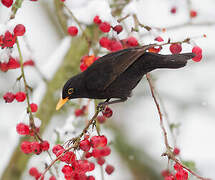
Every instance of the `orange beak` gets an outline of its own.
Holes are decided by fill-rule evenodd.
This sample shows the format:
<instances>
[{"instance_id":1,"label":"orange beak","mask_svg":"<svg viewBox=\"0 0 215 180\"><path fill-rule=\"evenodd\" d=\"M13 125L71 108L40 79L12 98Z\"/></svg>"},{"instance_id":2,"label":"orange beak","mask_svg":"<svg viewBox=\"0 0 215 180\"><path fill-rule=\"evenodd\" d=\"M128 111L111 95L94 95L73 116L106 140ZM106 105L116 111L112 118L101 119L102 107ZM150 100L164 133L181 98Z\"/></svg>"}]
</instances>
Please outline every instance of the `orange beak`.
<instances>
[{"instance_id":1,"label":"orange beak","mask_svg":"<svg viewBox=\"0 0 215 180\"><path fill-rule=\"evenodd\" d=\"M58 110L70 99L68 97L64 99L60 99L56 107L56 110Z\"/></svg>"}]
</instances>

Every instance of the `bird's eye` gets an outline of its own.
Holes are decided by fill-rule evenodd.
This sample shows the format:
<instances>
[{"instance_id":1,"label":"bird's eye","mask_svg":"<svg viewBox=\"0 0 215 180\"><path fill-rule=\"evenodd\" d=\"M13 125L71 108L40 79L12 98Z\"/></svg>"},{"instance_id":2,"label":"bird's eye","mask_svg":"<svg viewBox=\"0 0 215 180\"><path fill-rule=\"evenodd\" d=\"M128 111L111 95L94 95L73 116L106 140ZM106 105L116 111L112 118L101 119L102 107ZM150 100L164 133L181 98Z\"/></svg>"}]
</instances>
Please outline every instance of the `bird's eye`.
<instances>
[{"instance_id":1,"label":"bird's eye","mask_svg":"<svg viewBox=\"0 0 215 180\"><path fill-rule=\"evenodd\" d=\"M69 87L68 92L69 95L73 93L74 92L74 88L70 88Z\"/></svg>"}]
</instances>

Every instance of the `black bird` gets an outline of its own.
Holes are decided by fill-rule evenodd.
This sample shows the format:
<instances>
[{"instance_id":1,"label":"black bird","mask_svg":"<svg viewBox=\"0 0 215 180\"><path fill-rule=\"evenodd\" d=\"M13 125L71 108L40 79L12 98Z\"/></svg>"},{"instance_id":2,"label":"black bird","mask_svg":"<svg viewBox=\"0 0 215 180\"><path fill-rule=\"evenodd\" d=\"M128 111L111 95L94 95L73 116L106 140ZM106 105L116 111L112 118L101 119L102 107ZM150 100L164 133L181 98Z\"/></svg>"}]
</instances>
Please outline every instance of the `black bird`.
<instances>
[{"instance_id":1,"label":"black bird","mask_svg":"<svg viewBox=\"0 0 215 180\"><path fill-rule=\"evenodd\" d=\"M140 81L145 74L153 70L160 68L167 68L174 69L183 67L187 64L187 60L192 58L195 56L193 53L189 53L169 55L163 55L154 53L146 52L148 48L152 47L152 44L147 46L137 47L125 49L116 52L110 53L100 58L93 63L88 69L83 72L78 74L71 78L67 81L63 88L62 95L62 99L57 103L56 110L60 109L69 99L79 98L102 99L106 99L106 102L100 103L103 107L106 105L126 101L128 97L130 97L132 91ZM109 101L112 98L117 98L117 100Z\"/></svg>"}]
</instances>

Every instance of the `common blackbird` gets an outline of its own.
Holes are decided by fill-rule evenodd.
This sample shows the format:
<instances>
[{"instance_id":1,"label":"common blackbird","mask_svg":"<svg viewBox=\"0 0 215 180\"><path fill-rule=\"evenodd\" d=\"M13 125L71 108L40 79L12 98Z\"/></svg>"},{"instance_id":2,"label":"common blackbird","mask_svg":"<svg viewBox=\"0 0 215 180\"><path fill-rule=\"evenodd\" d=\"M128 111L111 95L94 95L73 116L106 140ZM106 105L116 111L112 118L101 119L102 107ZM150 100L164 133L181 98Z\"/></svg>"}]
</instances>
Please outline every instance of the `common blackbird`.
<instances>
[{"instance_id":1,"label":"common blackbird","mask_svg":"<svg viewBox=\"0 0 215 180\"><path fill-rule=\"evenodd\" d=\"M167 68L174 69L183 67L187 64L187 60L193 58L195 55L192 53L188 53L169 55L163 55L154 53L146 52L146 50L152 46L148 45L148 46L129 48L107 54L97 60L89 67L84 72L80 73L69 79L66 83L63 88L62 95L62 99L57 103L56 110L60 109L69 99L79 98L102 99L106 99L106 101L99 104L103 106L110 104L126 101L128 97L130 97L132 91L140 81L145 74L153 70L160 68ZM108 101L112 98L117 98L116 100Z\"/></svg>"}]
</instances>

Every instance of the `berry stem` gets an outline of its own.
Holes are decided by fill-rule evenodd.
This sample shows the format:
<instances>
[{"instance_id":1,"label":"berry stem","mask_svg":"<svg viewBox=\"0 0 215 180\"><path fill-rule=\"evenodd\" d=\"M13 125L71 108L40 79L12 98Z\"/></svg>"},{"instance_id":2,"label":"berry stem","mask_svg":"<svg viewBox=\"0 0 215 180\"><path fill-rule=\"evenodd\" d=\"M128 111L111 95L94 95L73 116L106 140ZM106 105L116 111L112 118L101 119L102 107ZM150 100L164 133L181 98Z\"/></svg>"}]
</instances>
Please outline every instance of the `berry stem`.
<instances>
[{"instance_id":1,"label":"berry stem","mask_svg":"<svg viewBox=\"0 0 215 180\"><path fill-rule=\"evenodd\" d=\"M14 19L16 14L18 10L21 6L23 2L23 0L16 0L16 1L13 5L11 11L12 11L11 14L10 19Z\"/></svg>"},{"instance_id":2,"label":"berry stem","mask_svg":"<svg viewBox=\"0 0 215 180\"><path fill-rule=\"evenodd\" d=\"M21 71L21 75L24 83L26 96L27 102L27 111L29 114L30 127L31 127L35 134L38 139L42 142L43 142L42 138L39 135L36 130L35 123L34 124L34 119L30 105L30 100L28 91L29 87L26 80L24 69L23 61L23 57L21 51L21 49L19 44L18 37L16 41L16 42L18 50L20 62Z\"/></svg>"}]
</instances>

